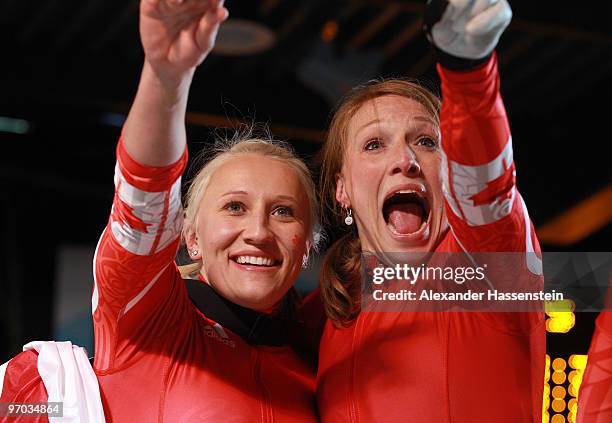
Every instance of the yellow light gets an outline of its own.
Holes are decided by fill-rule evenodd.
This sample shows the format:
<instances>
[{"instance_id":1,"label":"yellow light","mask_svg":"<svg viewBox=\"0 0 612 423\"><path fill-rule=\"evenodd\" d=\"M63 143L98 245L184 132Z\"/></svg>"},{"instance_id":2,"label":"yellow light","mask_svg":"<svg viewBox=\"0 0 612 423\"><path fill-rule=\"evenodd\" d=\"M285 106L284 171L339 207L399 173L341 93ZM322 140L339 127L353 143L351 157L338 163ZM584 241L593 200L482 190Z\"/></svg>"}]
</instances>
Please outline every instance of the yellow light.
<instances>
[{"instance_id":1,"label":"yellow light","mask_svg":"<svg viewBox=\"0 0 612 423\"><path fill-rule=\"evenodd\" d=\"M566 361L562 358L556 358L552 363L552 368L556 371L561 371L565 370L566 366Z\"/></svg>"},{"instance_id":2,"label":"yellow light","mask_svg":"<svg viewBox=\"0 0 612 423\"><path fill-rule=\"evenodd\" d=\"M576 419L576 415L575 414L570 412L567 417L569 423L575 423Z\"/></svg>"},{"instance_id":3,"label":"yellow light","mask_svg":"<svg viewBox=\"0 0 612 423\"><path fill-rule=\"evenodd\" d=\"M570 356L568 361L569 361L570 366L575 369L585 369L587 364L588 359L588 355L583 355L575 354Z\"/></svg>"},{"instance_id":4,"label":"yellow light","mask_svg":"<svg viewBox=\"0 0 612 423\"><path fill-rule=\"evenodd\" d=\"M566 375L564 372L555 371L552 375L552 379L555 384L559 385L564 383L566 379Z\"/></svg>"},{"instance_id":5,"label":"yellow light","mask_svg":"<svg viewBox=\"0 0 612 423\"><path fill-rule=\"evenodd\" d=\"M543 423L549 423L550 421L550 417L548 411L545 410L543 413L542 418Z\"/></svg>"},{"instance_id":6,"label":"yellow light","mask_svg":"<svg viewBox=\"0 0 612 423\"><path fill-rule=\"evenodd\" d=\"M562 399L555 399L552 401L551 408L556 412L560 412L564 411L566 405L564 400ZM553 418L554 420L554 415Z\"/></svg>"},{"instance_id":7,"label":"yellow light","mask_svg":"<svg viewBox=\"0 0 612 423\"><path fill-rule=\"evenodd\" d=\"M570 299L563 299L565 300L547 301L545 303L545 310L546 314L552 317L557 314L561 312L561 313L566 312L573 312L575 309L575 302Z\"/></svg>"},{"instance_id":8,"label":"yellow light","mask_svg":"<svg viewBox=\"0 0 612 423\"><path fill-rule=\"evenodd\" d=\"M561 399L565 398L566 394L566 391L564 387L560 386L555 386L552 390L552 394L553 398L557 399Z\"/></svg>"},{"instance_id":9,"label":"yellow light","mask_svg":"<svg viewBox=\"0 0 612 423\"><path fill-rule=\"evenodd\" d=\"M551 420L551 423L563 423L566 421L563 415L559 414L554 414Z\"/></svg>"},{"instance_id":10,"label":"yellow light","mask_svg":"<svg viewBox=\"0 0 612 423\"><path fill-rule=\"evenodd\" d=\"M575 326L575 317L574 313L570 312L550 312L546 314L548 314L550 318L546 320L546 331L553 333L566 333Z\"/></svg>"},{"instance_id":11,"label":"yellow light","mask_svg":"<svg viewBox=\"0 0 612 423\"><path fill-rule=\"evenodd\" d=\"M577 372L575 376L573 378L570 384L570 386L573 386L578 390L582 382L583 376L583 374L579 372Z\"/></svg>"},{"instance_id":12,"label":"yellow light","mask_svg":"<svg viewBox=\"0 0 612 423\"><path fill-rule=\"evenodd\" d=\"M577 414L577 401L575 398L571 398L568 402L568 409L569 409L571 413Z\"/></svg>"},{"instance_id":13,"label":"yellow light","mask_svg":"<svg viewBox=\"0 0 612 423\"><path fill-rule=\"evenodd\" d=\"M571 396L576 397L578 396L578 389L575 384L570 384L568 388L568 392Z\"/></svg>"}]
</instances>

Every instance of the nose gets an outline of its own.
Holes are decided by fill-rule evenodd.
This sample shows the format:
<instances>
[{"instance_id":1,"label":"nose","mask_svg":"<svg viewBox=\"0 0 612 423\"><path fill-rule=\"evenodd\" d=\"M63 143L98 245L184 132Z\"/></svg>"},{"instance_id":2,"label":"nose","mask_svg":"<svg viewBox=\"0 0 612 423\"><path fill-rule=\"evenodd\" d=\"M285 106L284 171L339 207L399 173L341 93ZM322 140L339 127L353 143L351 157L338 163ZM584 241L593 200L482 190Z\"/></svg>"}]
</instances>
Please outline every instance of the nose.
<instances>
[{"instance_id":1,"label":"nose","mask_svg":"<svg viewBox=\"0 0 612 423\"><path fill-rule=\"evenodd\" d=\"M398 143L398 147L394 153L395 159L392 170L392 174L400 173L412 177L417 176L421 174L421 168L418 162L416 154L409 146L403 143Z\"/></svg>"},{"instance_id":2,"label":"nose","mask_svg":"<svg viewBox=\"0 0 612 423\"><path fill-rule=\"evenodd\" d=\"M253 213L250 219L245 220L245 227L243 231L243 236L245 243L252 245L262 245L268 243L272 240L273 236L271 229L269 225L269 221L267 213L260 212L262 213Z\"/></svg>"}]
</instances>

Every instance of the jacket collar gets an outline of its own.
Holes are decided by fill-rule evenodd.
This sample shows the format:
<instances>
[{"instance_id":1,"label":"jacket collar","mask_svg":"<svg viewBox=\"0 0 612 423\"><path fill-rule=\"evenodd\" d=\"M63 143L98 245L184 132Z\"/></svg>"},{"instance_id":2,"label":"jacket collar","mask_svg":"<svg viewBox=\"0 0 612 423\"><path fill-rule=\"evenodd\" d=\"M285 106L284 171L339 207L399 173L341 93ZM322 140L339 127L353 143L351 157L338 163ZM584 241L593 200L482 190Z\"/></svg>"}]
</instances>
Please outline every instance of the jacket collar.
<instances>
[{"instance_id":1,"label":"jacket collar","mask_svg":"<svg viewBox=\"0 0 612 423\"><path fill-rule=\"evenodd\" d=\"M199 280L185 279L188 296L197 309L207 317L240 336L246 343L254 345L280 346L289 344L288 334L296 329L297 322L289 319L280 317L281 313L274 315L265 314L236 304L226 299L215 291L210 285Z\"/></svg>"}]
</instances>

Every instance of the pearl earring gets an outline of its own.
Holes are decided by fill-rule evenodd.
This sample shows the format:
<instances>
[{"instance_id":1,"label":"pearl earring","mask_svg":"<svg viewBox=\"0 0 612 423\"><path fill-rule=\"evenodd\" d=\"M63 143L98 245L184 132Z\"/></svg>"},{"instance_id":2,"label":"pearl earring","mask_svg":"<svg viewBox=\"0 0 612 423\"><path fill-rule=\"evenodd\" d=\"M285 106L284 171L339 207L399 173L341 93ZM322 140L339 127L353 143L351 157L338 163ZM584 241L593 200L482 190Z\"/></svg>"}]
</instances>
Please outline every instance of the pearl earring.
<instances>
[{"instance_id":1,"label":"pearl earring","mask_svg":"<svg viewBox=\"0 0 612 423\"><path fill-rule=\"evenodd\" d=\"M352 209L350 208L348 208L348 213L344 220L345 224L348 226L352 225L353 224Z\"/></svg>"}]
</instances>

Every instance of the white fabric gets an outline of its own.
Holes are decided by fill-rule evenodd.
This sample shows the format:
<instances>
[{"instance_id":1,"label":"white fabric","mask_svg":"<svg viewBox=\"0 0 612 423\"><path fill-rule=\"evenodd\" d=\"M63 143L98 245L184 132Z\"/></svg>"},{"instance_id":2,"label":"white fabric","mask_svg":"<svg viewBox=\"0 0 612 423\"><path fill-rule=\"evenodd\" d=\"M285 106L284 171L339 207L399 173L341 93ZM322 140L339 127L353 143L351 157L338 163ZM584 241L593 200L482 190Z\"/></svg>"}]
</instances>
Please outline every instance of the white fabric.
<instances>
[{"instance_id":1,"label":"white fabric","mask_svg":"<svg viewBox=\"0 0 612 423\"><path fill-rule=\"evenodd\" d=\"M525 233L526 250L526 263L527 267L531 273L537 276L543 276L543 266L542 259L537 256L535 252L533 241L531 235L531 224L527 208L525 203L523 199L519 196L521 202L524 218L526 234Z\"/></svg>"},{"instance_id":2,"label":"white fabric","mask_svg":"<svg viewBox=\"0 0 612 423\"><path fill-rule=\"evenodd\" d=\"M162 268L146 286L133 298L127 303L120 317L124 315L140 301L151 288L152 288L159 278L168 267L168 264Z\"/></svg>"},{"instance_id":3,"label":"white fabric","mask_svg":"<svg viewBox=\"0 0 612 423\"><path fill-rule=\"evenodd\" d=\"M127 205L135 218L140 220L147 226L145 231L131 227L128 221L115 220L111 213L111 226L112 234L121 246L130 252L137 255L149 255L158 252L174 241L180 234L182 226L183 212L181 201L181 177L176 180L169 190L158 192L149 192L141 190L130 184L124 177L118 164L115 169L115 185L118 198L115 202L120 201ZM152 250L159 235L159 240L155 251Z\"/></svg>"},{"instance_id":4,"label":"white fabric","mask_svg":"<svg viewBox=\"0 0 612 423\"><path fill-rule=\"evenodd\" d=\"M74 423L94 423L105 422L98 382L90 363L85 349L71 344L71 342L35 341L24 345L23 350L35 349L38 353L38 370L48 394L48 402L63 402L63 417L49 417L49 422Z\"/></svg>"},{"instance_id":5,"label":"white fabric","mask_svg":"<svg viewBox=\"0 0 612 423\"><path fill-rule=\"evenodd\" d=\"M97 308L99 300L99 295L98 290L96 266L98 251L102 240L106 232L106 228L105 228L97 243L96 248L94 253L93 264L93 273L94 285L91 303L92 303L92 315L94 314Z\"/></svg>"},{"instance_id":6,"label":"white fabric","mask_svg":"<svg viewBox=\"0 0 612 423\"><path fill-rule=\"evenodd\" d=\"M10 360L0 366L0 396L1 398L3 388L5 372Z\"/></svg>"},{"instance_id":7,"label":"white fabric","mask_svg":"<svg viewBox=\"0 0 612 423\"><path fill-rule=\"evenodd\" d=\"M448 5L442 18L433 26L431 35L436 46L447 53L459 57L471 59L479 59L485 57L493 51L501 35L510 22L512 16L512 12L507 0L449 0Z\"/></svg>"},{"instance_id":8,"label":"white fabric","mask_svg":"<svg viewBox=\"0 0 612 423\"><path fill-rule=\"evenodd\" d=\"M443 191L447 201L457 216L464 217L467 224L471 226L479 226L495 222L508 215L512 210L516 192L515 188L512 189L510 197L500 202L496 200L488 204L475 205L471 197L487 188L488 184L504 174L513 162L512 140L510 136L504 148L497 157L485 164L477 166L465 165L449 160L443 152L443 165L442 169ZM448 173L449 162L452 181L452 186L455 196L451 194L450 186L451 182Z\"/></svg>"}]
</instances>

